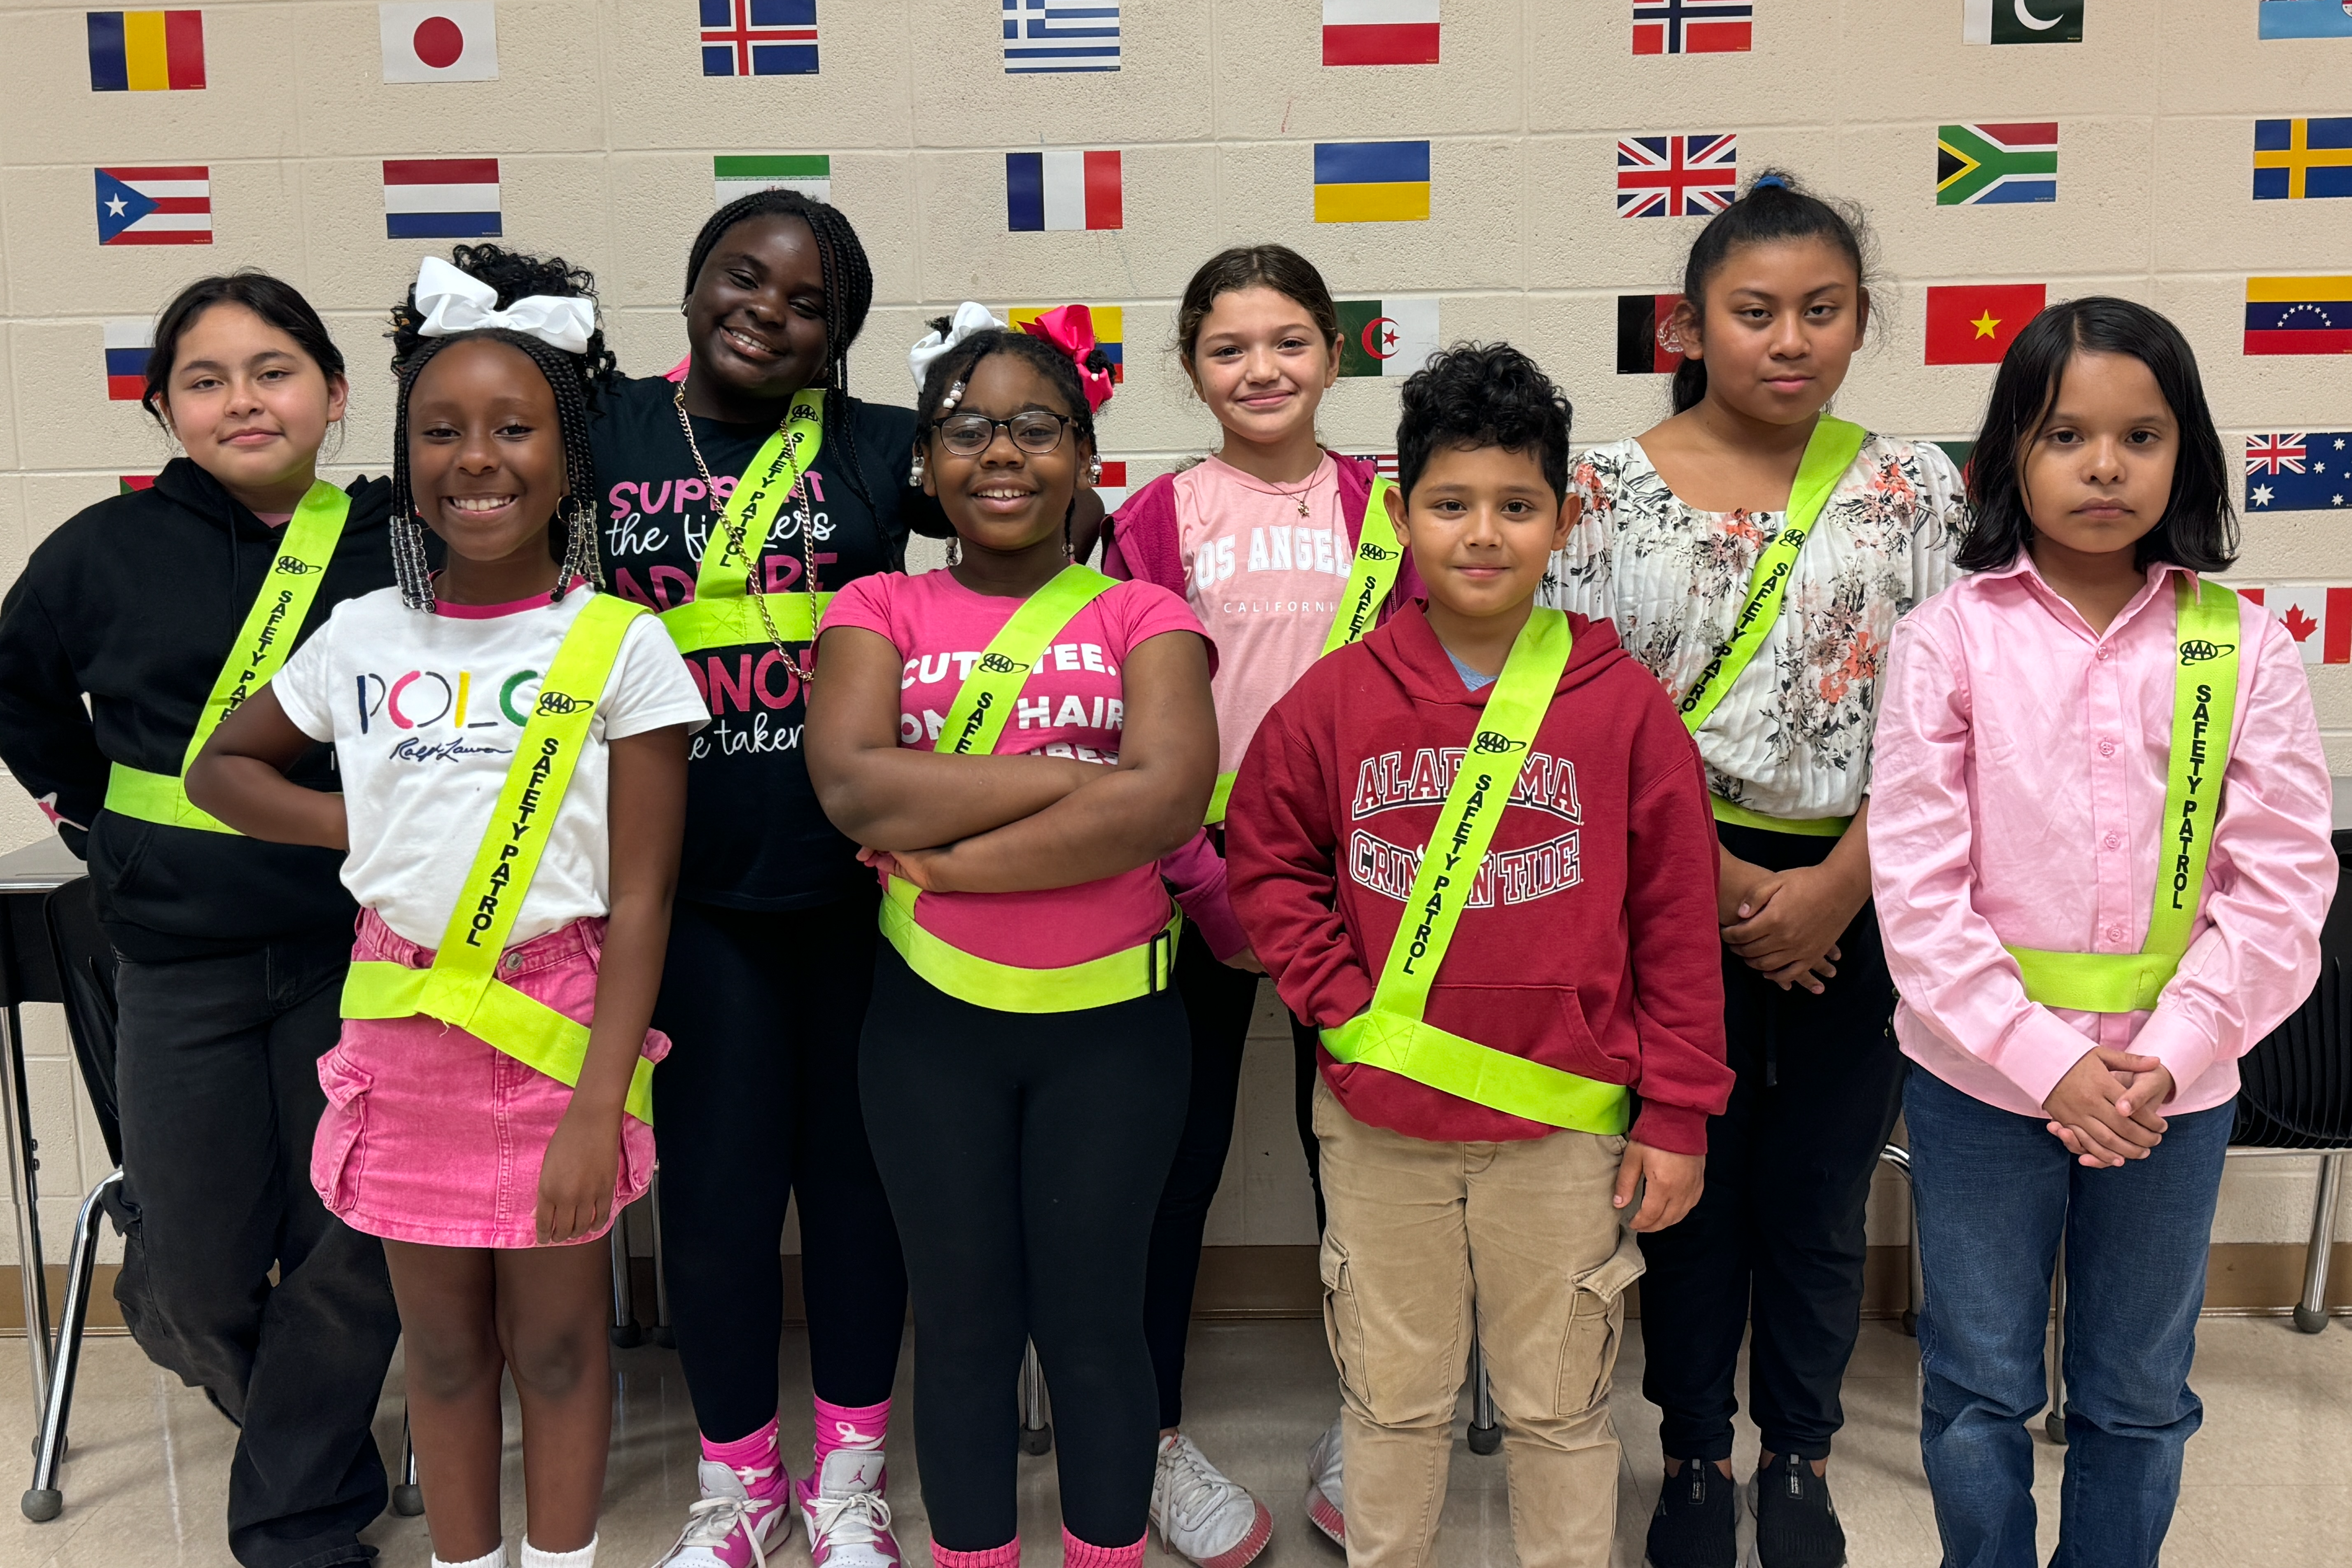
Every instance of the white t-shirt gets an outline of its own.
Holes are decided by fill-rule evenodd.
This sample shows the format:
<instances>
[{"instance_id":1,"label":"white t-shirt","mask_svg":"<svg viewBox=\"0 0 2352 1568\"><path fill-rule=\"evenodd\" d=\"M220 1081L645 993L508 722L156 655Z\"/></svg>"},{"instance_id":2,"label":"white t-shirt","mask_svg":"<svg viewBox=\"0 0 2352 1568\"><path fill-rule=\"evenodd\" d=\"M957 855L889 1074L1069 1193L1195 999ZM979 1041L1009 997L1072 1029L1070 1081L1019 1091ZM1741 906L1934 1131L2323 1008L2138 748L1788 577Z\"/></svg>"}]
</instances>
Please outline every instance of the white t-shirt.
<instances>
[{"instance_id":1,"label":"white t-shirt","mask_svg":"<svg viewBox=\"0 0 2352 1568\"><path fill-rule=\"evenodd\" d=\"M578 588L552 605L542 596L489 607L444 605L432 616L408 609L394 587L336 605L328 624L297 651L269 685L290 721L308 736L336 744L352 844L341 877L360 904L373 910L399 936L437 948L485 832L543 673L591 593ZM608 742L670 725L708 723L709 713L669 637L650 614L631 625L509 942L523 942L575 920L609 913Z\"/></svg>"}]
</instances>

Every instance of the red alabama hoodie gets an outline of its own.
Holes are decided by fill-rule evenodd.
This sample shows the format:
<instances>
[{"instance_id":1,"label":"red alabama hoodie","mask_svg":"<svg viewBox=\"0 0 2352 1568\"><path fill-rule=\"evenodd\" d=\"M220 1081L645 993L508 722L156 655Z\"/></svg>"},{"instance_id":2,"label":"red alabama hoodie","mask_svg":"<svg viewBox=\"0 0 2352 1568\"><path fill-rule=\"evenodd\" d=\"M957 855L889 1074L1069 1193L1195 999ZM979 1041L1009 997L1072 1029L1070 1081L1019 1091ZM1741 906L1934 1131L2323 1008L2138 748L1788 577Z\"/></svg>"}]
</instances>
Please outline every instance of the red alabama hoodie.
<instances>
[{"instance_id":1,"label":"red alabama hoodie","mask_svg":"<svg viewBox=\"0 0 2352 1568\"><path fill-rule=\"evenodd\" d=\"M1727 1066L1717 912L1717 839L1696 750L1654 677L1622 649L1612 625L1570 615L1573 648L1430 994L1425 1021L1451 1033L1597 1080L1632 1085L1641 1098L1632 1138L1668 1152L1704 1154L1706 1117L1724 1110L1734 1077ZM1232 903L1293 1012L1321 1027L1336 1026L1368 1008L1423 851L1493 685L1471 693L1416 603L1362 640L1318 660L1266 717L1239 769L1227 822ZM1508 1141L1543 1137L1557 1129L1474 1103L1372 1066L1340 1064L1321 1053L1321 1072L1343 1106L1360 1121L1432 1141Z\"/></svg>"}]
</instances>

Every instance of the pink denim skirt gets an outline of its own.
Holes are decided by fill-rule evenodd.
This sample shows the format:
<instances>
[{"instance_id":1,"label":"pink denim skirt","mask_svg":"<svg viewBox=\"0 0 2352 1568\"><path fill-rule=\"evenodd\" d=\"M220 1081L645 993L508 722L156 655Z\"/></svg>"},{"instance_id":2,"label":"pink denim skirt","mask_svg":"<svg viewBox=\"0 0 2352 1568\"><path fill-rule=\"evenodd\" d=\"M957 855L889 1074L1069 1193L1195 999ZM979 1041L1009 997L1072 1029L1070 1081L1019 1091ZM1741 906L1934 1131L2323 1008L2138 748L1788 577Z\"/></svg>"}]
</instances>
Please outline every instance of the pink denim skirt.
<instances>
[{"instance_id":1,"label":"pink denim skirt","mask_svg":"<svg viewBox=\"0 0 2352 1568\"><path fill-rule=\"evenodd\" d=\"M445 1247L520 1248L538 1246L535 1220L543 1153L572 1099L572 1089L464 1031L423 1016L390 1020L345 1019L338 1045L320 1059L319 1075L328 1103L314 1141L310 1179L326 1207L357 1230L381 1237ZM583 918L505 951L498 976L514 988L583 1024L592 1018L605 921ZM646 1193L655 1163L652 1129L624 1114L613 1214ZM383 961L419 969L430 965L434 952L395 934L371 910L362 910L352 960ZM648 1030L643 1056L658 1062L670 1049L667 1036Z\"/></svg>"}]
</instances>

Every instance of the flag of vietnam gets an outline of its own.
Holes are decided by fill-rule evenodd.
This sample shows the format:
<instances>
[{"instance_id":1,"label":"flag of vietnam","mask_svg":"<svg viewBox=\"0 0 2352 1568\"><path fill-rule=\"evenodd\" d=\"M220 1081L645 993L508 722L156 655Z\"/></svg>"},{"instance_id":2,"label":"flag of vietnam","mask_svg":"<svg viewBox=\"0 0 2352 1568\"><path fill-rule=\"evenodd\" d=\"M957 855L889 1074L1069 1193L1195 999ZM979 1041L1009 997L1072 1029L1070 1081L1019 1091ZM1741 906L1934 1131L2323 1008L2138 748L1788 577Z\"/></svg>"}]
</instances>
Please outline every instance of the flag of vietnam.
<instances>
[{"instance_id":1,"label":"flag of vietnam","mask_svg":"<svg viewBox=\"0 0 2352 1568\"><path fill-rule=\"evenodd\" d=\"M2023 326L2045 306L2047 289L2043 283L2024 284L1978 284L1930 287L1927 294L1926 363L1929 364L1997 363Z\"/></svg>"}]
</instances>

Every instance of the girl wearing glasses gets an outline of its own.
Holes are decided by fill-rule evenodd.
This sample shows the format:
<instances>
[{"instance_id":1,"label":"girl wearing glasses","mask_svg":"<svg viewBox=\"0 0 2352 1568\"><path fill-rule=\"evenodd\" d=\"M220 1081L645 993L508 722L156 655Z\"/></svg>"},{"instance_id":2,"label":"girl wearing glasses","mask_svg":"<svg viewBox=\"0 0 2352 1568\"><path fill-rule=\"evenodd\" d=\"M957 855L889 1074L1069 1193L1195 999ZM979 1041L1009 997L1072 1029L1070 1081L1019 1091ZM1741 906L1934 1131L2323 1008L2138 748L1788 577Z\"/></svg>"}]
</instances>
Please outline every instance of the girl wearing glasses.
<instances>
[{"instance_id":1,"label":"girl wearing glasses","mask_svg":"<svg viewBox=\"0 0 2352 1568\"><path fill-rule=\"evenodd\" d=\"M1095 461L1094 415L1110 384L1083 306L1050 312L1031 336L1006 331L970 307L931 343L918 414L915 473L943 510L959 558L946 572L870 576L845 588L825 614L807 736L809 773L825 811L887 883L859 1066L868 1127L905 1248L919 1337L916 1446L940 1568L1012 1568L1019 1563L1013 1390L1026 1339L1034 1342L1055 1395L1066 1563L1089 1568L1141 1562L1159 1412L1143 1327L1145 1262L1152 1220L1184 1115L1190 1068L1185 1012L1171 984L1176 921L1156 862L1198 835L1218 756L1207 638L1181 598L1147 582L1117 583L1070 561L1073 512Z\"/></svg>"}]
</instances>

